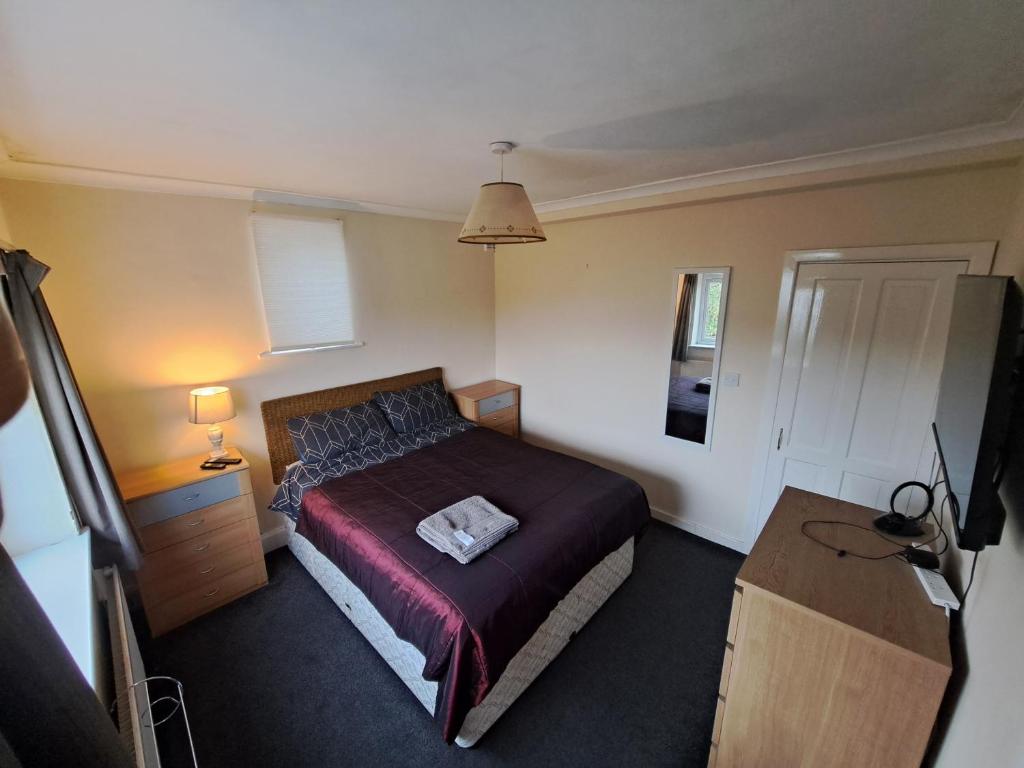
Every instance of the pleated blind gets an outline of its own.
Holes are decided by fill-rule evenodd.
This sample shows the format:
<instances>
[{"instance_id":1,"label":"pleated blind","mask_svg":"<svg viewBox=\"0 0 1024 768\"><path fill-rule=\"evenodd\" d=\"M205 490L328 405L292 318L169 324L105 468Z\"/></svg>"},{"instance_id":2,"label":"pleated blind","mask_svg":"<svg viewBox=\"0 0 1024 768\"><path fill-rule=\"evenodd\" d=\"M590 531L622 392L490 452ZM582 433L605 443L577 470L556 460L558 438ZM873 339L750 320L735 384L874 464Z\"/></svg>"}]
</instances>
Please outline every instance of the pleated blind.
<instances>
[{"instance_id":1,"label":"pleated blind","mask_svg":"<svg viewBox=\"0 0 1024 768\"><path fill-rule=\"evenodd\" d=\"M351 297L342 223L334 219L318 219L266 214L252 214L252 229L265 317L272 353L350 344L354 341Z\"/></svg>"}]
</instances>

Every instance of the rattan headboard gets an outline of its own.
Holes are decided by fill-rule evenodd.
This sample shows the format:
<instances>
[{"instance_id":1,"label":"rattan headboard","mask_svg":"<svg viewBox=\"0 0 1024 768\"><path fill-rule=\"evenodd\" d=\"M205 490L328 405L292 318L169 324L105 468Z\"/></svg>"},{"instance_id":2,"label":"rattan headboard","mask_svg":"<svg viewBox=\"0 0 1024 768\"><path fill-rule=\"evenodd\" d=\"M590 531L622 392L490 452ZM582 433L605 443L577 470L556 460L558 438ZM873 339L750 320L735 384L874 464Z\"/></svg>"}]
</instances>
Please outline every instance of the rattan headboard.
<instances>
[{"instance_id":1,"label":"rattan headboard","mask_svg":"<svg viewBox=\"0 0 1024 768\"><path fill-rule=\"evenodd\" d=\"M365 402L377 391L393 391L424 382L442 378L442 369L437 367L411 373L302 394L288 396L262 402L261 409L274 482L279 483L283 476L286 466L298 459L287 428L287 421L292 418L322 411L352 406Z\"/></svg>"}]
</instances>

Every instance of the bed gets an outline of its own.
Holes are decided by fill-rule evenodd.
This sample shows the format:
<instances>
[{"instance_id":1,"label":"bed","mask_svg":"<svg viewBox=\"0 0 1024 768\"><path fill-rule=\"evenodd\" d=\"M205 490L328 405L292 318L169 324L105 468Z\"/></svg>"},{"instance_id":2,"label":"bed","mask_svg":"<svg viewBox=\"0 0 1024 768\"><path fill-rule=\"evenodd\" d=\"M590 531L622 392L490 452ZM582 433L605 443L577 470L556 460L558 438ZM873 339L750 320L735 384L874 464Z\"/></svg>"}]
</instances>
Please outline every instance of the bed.
<instances>
[{"instance_id":1,"label":"bed","mask_svg":"<svg viewBox=\"0 0 1024 768\"><path fill-rule=\"evenodd\" d=\"M286 426L290 418L364 403L377 391L392 392L441 380L438 368L262 403L274 481L281 483L274 507L286 516L291 551L436 720L444 740L471 747L554 658L632 571L634 540L650 517L645 495L634 481L586 462L546 450L468 423L454 415L401 435L404 442L343 460L328 472L299 461ZM415 534L416 523L436 510L477 493L519 519L519 530L467 566L433 549Z\"/></svg>"},{"instance_id":2,"label":"bed","mask_svg":"<svg viewBox=\"0 0 1024 768\"><path fill-rule=\"evenodd\" d=\"M666 434L676 437L701 443L705 441L710 394L696 390L699 377L673 376L670 380L666 421Z\"/></svg>"}]
</instances>

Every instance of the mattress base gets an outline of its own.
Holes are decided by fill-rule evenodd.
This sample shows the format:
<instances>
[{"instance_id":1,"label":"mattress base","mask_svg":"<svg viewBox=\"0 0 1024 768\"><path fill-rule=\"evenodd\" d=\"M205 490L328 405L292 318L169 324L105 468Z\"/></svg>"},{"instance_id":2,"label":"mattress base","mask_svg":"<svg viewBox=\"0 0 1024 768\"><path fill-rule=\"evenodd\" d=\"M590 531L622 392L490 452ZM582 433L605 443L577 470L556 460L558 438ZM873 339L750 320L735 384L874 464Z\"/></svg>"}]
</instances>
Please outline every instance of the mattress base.
<instances>
[{"instance_id":1,"label":"mattress base","mask_svg":"<svg viewBox=\"0 0 1024 768\"><path fill-rule=\"evenodd\" d=\"M570 591L512 660L497 682L480 704L470 710L455 741L461 748L473 746L561 651L631 573L635 541L631 538L599 563ZM424 657L413 645L400 639L368 599L335 565L306 539L294 531L295 523L286 517L289 534L289 549L429 712L434 713L438 682L423 680Z\"/></svg>"}]
</instances>

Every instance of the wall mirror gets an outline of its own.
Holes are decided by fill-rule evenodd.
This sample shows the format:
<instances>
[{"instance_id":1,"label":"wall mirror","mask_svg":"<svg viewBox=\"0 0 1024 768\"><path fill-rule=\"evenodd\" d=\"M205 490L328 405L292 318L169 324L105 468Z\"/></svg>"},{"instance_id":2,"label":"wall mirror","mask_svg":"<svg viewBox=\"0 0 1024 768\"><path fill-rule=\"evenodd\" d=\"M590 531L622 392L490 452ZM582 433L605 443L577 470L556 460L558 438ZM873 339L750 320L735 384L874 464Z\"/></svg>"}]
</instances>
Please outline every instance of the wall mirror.
<instances>
[{"instance_id":1,"label":"wall mirror","mask_svg":"<svg viewBox=\"0 0 1024 768\"><path fill-rule=\"evenodd\" d=\"M723 339L730 272L730 267L700 267L674 270L672 285L673 309L673 329L665 425L665 435L710 448L719 378L719 364Z\"/></svg>"}]
</instances>

